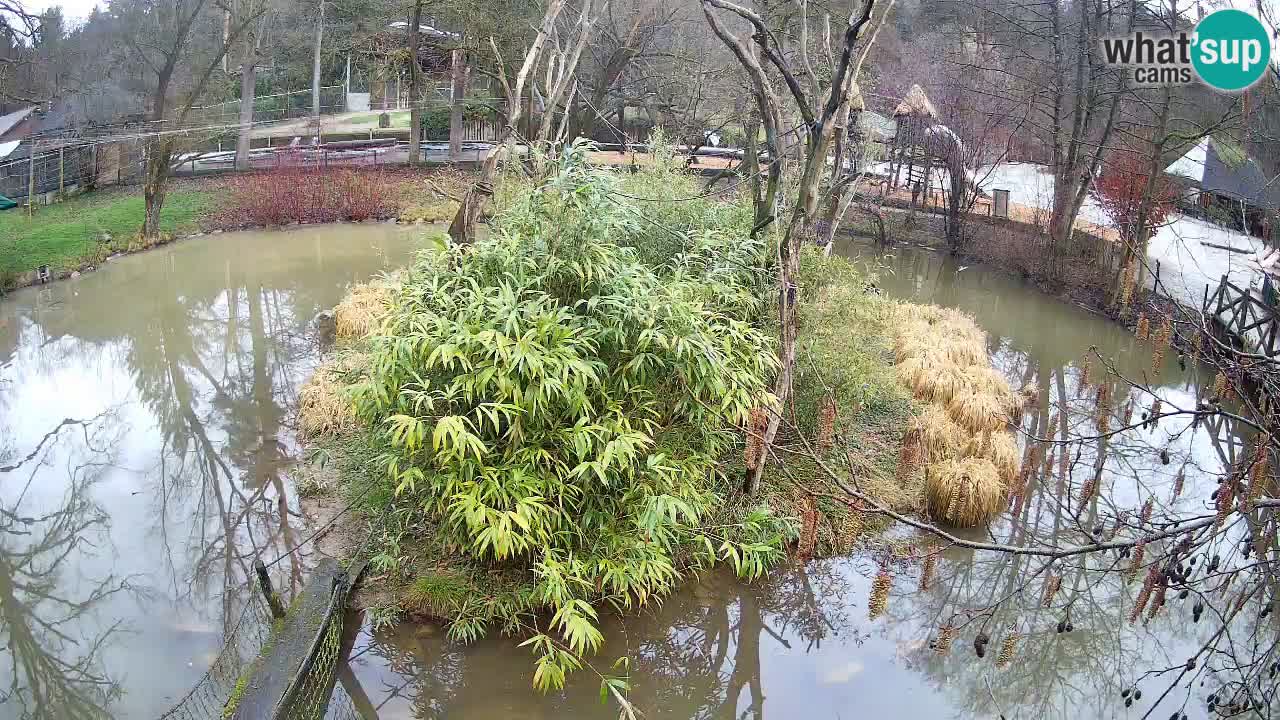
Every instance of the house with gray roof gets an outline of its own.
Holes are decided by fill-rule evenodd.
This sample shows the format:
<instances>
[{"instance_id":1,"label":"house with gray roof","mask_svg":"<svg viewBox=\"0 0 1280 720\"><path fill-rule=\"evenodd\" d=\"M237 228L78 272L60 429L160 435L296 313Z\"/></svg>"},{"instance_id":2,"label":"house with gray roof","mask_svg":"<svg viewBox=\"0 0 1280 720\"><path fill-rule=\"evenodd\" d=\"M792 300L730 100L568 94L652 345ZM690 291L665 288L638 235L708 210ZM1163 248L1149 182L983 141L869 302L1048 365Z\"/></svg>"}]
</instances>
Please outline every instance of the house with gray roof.
<instances>
[{"instance_id":1,"label":"house with gray roof","mask_svg":"<svg viewBox=\"0 0 1280 720\"><path fill-rule=\"evenodd\" d=\"M1280 180L1270 175L1238 146L1229 141L1206 137L1185 154L1165 168L1165 174L1174 178L1183 189L1184 209L1197 214L1202 214L1237 228L1246 228L1253 234L1263 234L1266 217L1280 211Z\"/></svg>"}]
</instances>

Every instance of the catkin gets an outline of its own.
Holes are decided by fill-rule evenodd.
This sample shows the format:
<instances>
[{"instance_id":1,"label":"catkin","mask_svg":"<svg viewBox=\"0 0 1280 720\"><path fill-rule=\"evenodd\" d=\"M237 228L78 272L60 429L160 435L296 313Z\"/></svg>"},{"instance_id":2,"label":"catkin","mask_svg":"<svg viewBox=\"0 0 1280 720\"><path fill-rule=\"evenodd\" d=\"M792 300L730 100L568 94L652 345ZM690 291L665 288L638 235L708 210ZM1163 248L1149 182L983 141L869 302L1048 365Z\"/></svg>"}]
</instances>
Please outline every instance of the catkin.
<instances>
[{"instance_id":1,"label":"catkin","mask_svg":"<svg viewBox=\"0 0 1280 720\"><path fill-rule=\"evenodd\" d=\"M835 398L829 393L824 399L819 416L817 439L817 447L820 452L825 452L833 446L835 433L835 422L837 414L837 408Z\"/></svg>"},{"instance_id":2,"label":"catkin","mask_svg":"<svg viewBox=\"0 0 1280 720\"><path fill-rule=\"evenodd\" d=\"M1270 434L1265 434L1257 439L1249 475L1248 506L1251 510L1253 503L1261 494L1268 480L1270 473L1270 452L1271 438Z\"/></svg>"},{"instance_id":3,"label":"catkin","mask_svg":"<svg viewBox=\"0 0 1280 720\"><path fill-rule=\"evenodd\" d=\"M1173 329L1171 319L1166 318L1156 333L1154 337L1155 348L1153 353L1152 368L1153 372L1158 373L1162 366L1165 354L1169 346L1169 342L1172 335Z\"/></svg>"},{"instance_id":4,"label":"catkin","mask_svg":"<svg viewBox=\"0 0 1280 720\"><path fill-rule=\"evenodd\" d=\"M892 582L890 575L886 569L881 569L874 578L868 604L869 619L873 620L879 617L887 608L889 594Z\"/></svg>"},{"instance_id":5,"label":"catkin","mask_svg":"<svg viewBox=\"0 0 1280 720\"><path fill-rule=\"evenodd\" d=\"M935 652L940 655L944 655L949 652L956 634L956 629L952 626L948 624L940 626L938 637L935 648Z\"/></svg>"},{"instance_id":6,"label":"catkin","mask_svg":"<svg viewBox=\"0 0 1280 720\"><path fill-rule=\"evenodd\" d=\"M1143 313L1139 318L1136 328L1135 333L1138 339L1143 340L1148 340L1150 333L1150 323L1148 317Z\"/></svg>"},{"instance_id":7,"label":"catkin","mask_svg":"<svg viewBox=\"0 0 1280 720\"><path fill-rule=\"evenodd\" d=\"M1219 371L1215 377L1213 388L1213 396L1220 400L1226 400L1230 391L1229 381L1226 375L1223 371Z\"/></svg>"},{"instance_id":8,"label":"catkin","mask_svg":"<svg viewBox=\"0 0 1280 720\"><path fill-rule=\"evenodd\" d=\"M1145 576L1143 585L1136 599L1128 619L1129 624L1133 625L1142 614L1151 596L1155 584L1157 572L1156 566L1152 565Z\"/></svg>"},{"instance_id":9,"label":"catkin","mask_svg":"<svg viewBox=\"0 0 1280 720\"><path fill-rule=\"evenodd\" d=\"M1082 365L1080 383L1081 389L1087 388L1091 384L1092 376L1092 358L1087 352L1083 358Z\"/></svg>"},{"instance_id":10,"label":"catkin","mask_svg":"<svg viewBox=\"0 0 1280 720\"><path fill-rule=\"evenodd\" d=\"M1131 581L1135 578L1138 570L1141 566L1145 553L1145 541L1139 541L1134 547L1132 554L1132 560L1130 565L1126 572L1126 580Z\"/></svg>"},{"instance_id":11,"label":"catkin","mask_svg":"<svg viewBox=\"0 0 1280 720\"><path fill-rule=\"evenodd\" d=\"M997 657L997 667L1002 668L1007 666L1012 659L1019 637L1019 633L1015 630L1011 629L1009 633L1003 641Z\"/></svg>"},{"instance_id":12,"label":"catkin","mask_svg":"<svg viewBox=\"0 0 1280 720\"><path fill-rule=\"evenodd\" d=\"M1047 608L1051 607L1053 600L1061 585L1062 577L1057 575L1050 575L1047 579L1045 583L1042 600L1042 607Z\"/></svg>"},{"instance_id":13,"label":"catkin","mask_svg":"<svg viewBox=\"0 0 1280 720\"><path fill-rule=\"evenodd\" d=\"M1111 407L1111 389L1108 382L1099 384L1096 396L1096 423L1100 433L1107 433L1110 425Z\"/></svg>"},{"instance_id":14,"label":"catkin","mask_svg":"<svg viewBox=\"0 0 1280 720\"><path fill-rule=\"evenodd\" d=\"M1153 498L1149 497L1143 505L1140 518L1140 524L1145 525L1149 523L1153 510Z\"/></svg>"},{"instance_id":15,"label":"catkin","mask_svg":"<svg viewBox=\"0 0 1280 720\"><path fill-rule=\"evenodd\" d=\"M1132 419L1135 407L1135 400L1131 397L1126 404L1123 416L1123 420L1122 424L1126 427L1132 424Z\"/></svg>"},{"instance_id":16,"label":"catkin","mask_svg":"<svg viewBox=\"0 0 1280 720\"><path fill-rule=\"evenodd\" d=\"M1180 468L1175 478L1172 500L1176 501L1183 491L1185 479L1185 463L1184 466Z\"/></svg>"},{"instance_id":17,"label":"catkin","mask_svg":"<svg viewBox=\"0 0 1280 720\"><path fill-rule=\"evenodd\" d=\"M1134 262L1126 269L1123 281L1122 292L1120 300L1120 304L1122 308L1126 308L1130 305L1137 282L1137 263Z\"/></svg>"},{"instance_id":18,"label":"catkin","mask_svg":"<svg viewBox=\"0 0 1280 720\"><path fill-rule=\"evenodd\" d=\"M1222 527L1234 504L1235 498L1235 478L1229 478L1219 487L1217 501L1217 514L1214 525L1215 529Z\"/></svg>"},{"instance_id":19,"label":"catkin","mask_svg":"<svg viewBox=\"0 0 1280 720\"><path fill-rule=\"evenodd\" d=\"M1149 421L1153 427L1158 426L1159 417L1162 410L1162 398L1156 397L1152 404L1149 416Z\"/></svg>"},{"instance_id":20,"label":"catkin","mask_svg":"<svg viewBox=\"0 0 1280 720\"><path fill-rule=\"evenodd\" d=\"M929 553L924 559L920 581L920 591L927 591L931 585L936 568L937 560L937 555L933 553Z\"/></svg>"},{"instance_id":21,"label":"catkin","mask_svg":"<svg viewBox=\"0 0 1280 720\"><path fill-rule=\"evenodd\" d=\"M1167 585L1162 582L1157 584L1151 600L1149 604L1149 608L1146 620L1149 621L1162 609L1165 604L1167 589Z\"/></svg>"}]
</instances>

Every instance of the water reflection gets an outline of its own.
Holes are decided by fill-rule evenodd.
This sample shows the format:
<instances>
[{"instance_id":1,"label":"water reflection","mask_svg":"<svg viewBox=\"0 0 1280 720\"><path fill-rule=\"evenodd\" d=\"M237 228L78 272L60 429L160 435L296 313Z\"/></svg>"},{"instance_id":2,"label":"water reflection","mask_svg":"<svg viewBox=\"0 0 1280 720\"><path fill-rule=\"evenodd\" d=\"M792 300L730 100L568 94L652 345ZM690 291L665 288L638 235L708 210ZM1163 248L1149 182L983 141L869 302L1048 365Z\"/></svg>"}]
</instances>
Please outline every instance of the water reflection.
<instances>
[{"instance_id":1,"label":"water reflection","mask_svg":"<svg viewBox=\"0 0 1280 720\"><path fill-rule=\"evenodd\" d=\"M277 569L276 587L288 594L302 586L309 551L296 552L304 522L286 473L295 447L293 427L297 389L318 360L309 325L316 314L338 301L346 285L406 263L417 244L415 236L388 226L345 226L272 233L238 233L185 242L114 261L101 270L70 282L20 292L0 303L0 483L3 507L38 520L45 542L24 534L12 552L35 546L58 559L53 575L70 585L62 595L34 580L9 580L18 591L38 588L45 602L63 608L54 628L38 624L41 614L24 602L6 619L5 641L14 647L31 626L47 659L69 676L71 692L50 692L57 674L31 673L20 663L13 686L0 697L0 715L49 718L94 717L86 708L115 717L154 717L189 688L218 650L227 624L238 617L254 557L289 556ZM64 418L99 418L92 433L65 428L46 442L41 437ZM126 582L129 592L107 592L86 583L92 580ZM46 561L17 562L12 574L46 569ZM4 468L33 449L41 448L36 459L6 473ZM110 458L89 460L89 448L109 449ZM6 515L22 533L37 531ZM88 597L94 609L71 612Z\"/></svg>"},{"instance_id":2,"label":"water reflection","mask_svg":"<svg viewBox=\"0 0 1280 720\"><path fill-rule=\"evenodd\" d=\"M8 707L20 718L105 718L109 703L119 694L119 684L102 661L101 650L121 628L119 621L103 621L98 608L112 597L133 592L129 579L108 572L84 578L70 572L71 556L109 552L108 516L92 498L92 488L112 461L110 447L116 443L108 413L88 421L64 420L48 430L39 445L20 458L12 446L0 449L0 476L6 480L0 506L0 637L5 641L5 653L0 656L0 678L4 678L0 707ZM67 460L61 497L51 504L40 502L45 490L34 486L62 433L81 433L82 452ZM69 634L68 629L78 625L84 632Z\"/></svg>"},{"instance_id":3,"label":"water reflection","mask_svg":"<svg viewBox=\"0 0 1280 720\"><path fill-rule=\"evenodd\" d=\"M631 699L645 717L710 719L819 717L1110 718L1125 712L1120 691L1140 681L1148 694L1134 716L1166 717L1184 708L1193 718L1209 688L1181 687L1155 703L1163 687L1143 672L1177 666L1213 631L1209 623L1192 624L1190 603L1171 598L1161 614L1127 623L1140 582L1129 584L1107 570L1124 561L1114 555L1052 565L1041 559L944 550L928 588L921 589L919 557L937 547L929 539L903 535L878 542L864 554L786 569L755 585L743 585L723 573L710 573L639 617L611 620L599 658L602 673L616 656L631 657ZM1082 389L1082 356L1091 345L1124 376L1146 380L1166 407L1193 407L1211 378L1190 362L1184 371L1174 355L1153 368L1152 347L1116 325L1066 302L1046 297L1012 279L912 249L894 249L886 256L845 246L879 272L879 288L891 295L957 307L973 314L988 333L992 361L1018 387L1032 385L1038 396L1023 418L1022 436L1029 469L1024 500L976 539L1011 544L1083 542L1097 531L1111 532L1116 515L1137 512L1147 498L1158 497L1162 506L1204 511L1215 476L1241 455L1247 435L1232 426L1211 427L1170 419L1130 434L1062 446L1030 444L1025 438L1072 439L1097 433L1097 389ZM492 637L468 647L449 642L436 627L408 625L386 631L365 627L354 642L349 677L361 696L360 718L593 718L614 714L615 708L601 704L596 678L580 672L563 692L542 698L531 690L532 658L513 641ZM1116 427L1128 412L1138 422L1156 398L1113 377L1108 383ZM874 621L867 618L868 579L883 563L895 577L887 613ZM998 668L997 651L1011 633L1017 633L1012 661ZM955 628L955 639L946 654L936 649L943 625ZM993 639L985 658L977 658L972 642L980 631ZM1062 583L1046 604L1045 579L1052 575ZM1096 478L1108 491L1086 496L1082 488ZM1175 501L1172 489L1181 470L1186 484Z\"/></svg>"}]
</instances>

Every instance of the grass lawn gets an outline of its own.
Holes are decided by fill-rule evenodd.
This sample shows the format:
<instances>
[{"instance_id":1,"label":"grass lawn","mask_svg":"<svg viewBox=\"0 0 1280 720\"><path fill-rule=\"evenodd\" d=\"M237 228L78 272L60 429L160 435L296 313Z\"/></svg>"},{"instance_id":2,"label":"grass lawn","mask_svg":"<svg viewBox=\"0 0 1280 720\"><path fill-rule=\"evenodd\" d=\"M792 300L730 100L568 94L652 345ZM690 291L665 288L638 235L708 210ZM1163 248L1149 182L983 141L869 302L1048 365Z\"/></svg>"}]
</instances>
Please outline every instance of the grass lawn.
<instances>
[{"instance_id":1,"label":"grass lawn","mask_svg":"<svg viewBox=\"0 0 1280 720\"><path fill-rule=\"evenodd\" d=\"M88 194L52 205L38 208L31 218L22 206L0 212L0 289L15 282L19 274L33 270L44 263L56 271L74 268L86 260L99 258L111 252L126 249L141 227L145 204L141 195L109 191ZM196 228L199 218L215 207L214 193L200 190L180 189L168 193L162 213L162 230L166 233L178 233ZM102 242L103 233L110 233L111 242Z\"/></svg>"}]
</instances>

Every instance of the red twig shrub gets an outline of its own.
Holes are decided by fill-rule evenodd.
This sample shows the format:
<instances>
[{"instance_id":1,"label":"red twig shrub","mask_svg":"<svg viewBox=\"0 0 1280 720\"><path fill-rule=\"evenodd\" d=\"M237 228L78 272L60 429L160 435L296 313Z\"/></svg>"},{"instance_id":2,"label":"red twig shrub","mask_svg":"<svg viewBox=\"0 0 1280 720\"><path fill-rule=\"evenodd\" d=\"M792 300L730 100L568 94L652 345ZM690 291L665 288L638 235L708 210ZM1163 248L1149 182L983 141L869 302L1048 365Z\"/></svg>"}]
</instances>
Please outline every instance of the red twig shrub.
<instances>
[{"instance_id":1,"label":"red twig shrub","mask_svg":"<svg viewBox=\"0 0 1280 720\"><path fill-rule=\"evenodd\" d=\"M1111 218L1122 240L1126 242L1132 241L1136 233L1143 196L1147 189L1149 174L1149 160L1136 153L1125 151L1117 151L1111 155L1094 187L1095 198ZM1151 200L1147 216L1147 226L1153 228L1162 224L1174 209L1176 190L1166 177L1160 174L1152 187Z\"/></svg>"},{"instance_id":2,"label":"red twig shrub","mask_svg":"<svg viewBox=\"0 0 1280 720\"><path fill-rule=\"evenodd\" d=\"M227 210L240 223L254 225L284 225L292 222L311 223L364 220L391 216L395 210L395 188L379 171L366 168L343 167L323 169L286 166L275 170L238 175L230 179Z\"/></svg>"}]
</instances>

